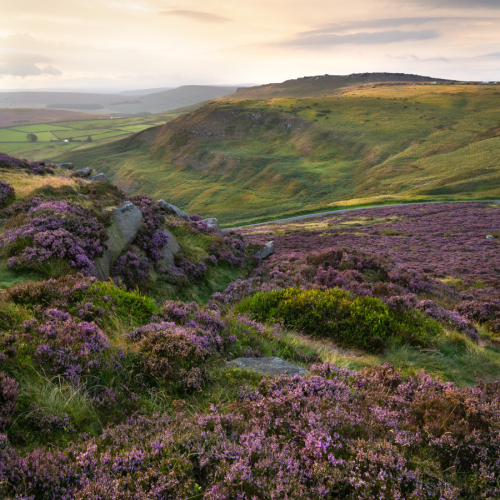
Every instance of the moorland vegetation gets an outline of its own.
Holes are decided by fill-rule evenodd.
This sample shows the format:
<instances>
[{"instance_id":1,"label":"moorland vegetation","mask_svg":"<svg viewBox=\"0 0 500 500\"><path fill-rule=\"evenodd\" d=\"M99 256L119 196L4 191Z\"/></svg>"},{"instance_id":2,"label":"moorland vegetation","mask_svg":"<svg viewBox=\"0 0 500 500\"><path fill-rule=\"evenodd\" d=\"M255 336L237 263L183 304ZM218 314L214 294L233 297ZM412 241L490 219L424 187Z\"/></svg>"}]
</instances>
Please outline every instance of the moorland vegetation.
<instances>
[{"instance_id":1,"label":"moorland vegetation","mask_svg":"<svg viewBox=\"0 0 500 500\"><path fill-rule=\"evenodd\" d=\"M128 196L107 181L86 181L44 162L29 162L2 155L0 159L0 453L0 497L14 500L71 499L310 499L492 499L500 497L500 347L500 271L497 264L500 205L486 202L383 208L218 233L195 214L182 220L165 213L154 199L144 195ZM109 241L110 210L127 202L142 212L142 224L133 243L124 249L107 282L95 279L95 264ZM306 375L271 377L227 365L234 358L276 356L309 369ZM181 247L172 266L159 272L159 258L173 236ZM277 252L264 262L254 258L254 253L272 238Z\"/></svg>"}]
</instances>

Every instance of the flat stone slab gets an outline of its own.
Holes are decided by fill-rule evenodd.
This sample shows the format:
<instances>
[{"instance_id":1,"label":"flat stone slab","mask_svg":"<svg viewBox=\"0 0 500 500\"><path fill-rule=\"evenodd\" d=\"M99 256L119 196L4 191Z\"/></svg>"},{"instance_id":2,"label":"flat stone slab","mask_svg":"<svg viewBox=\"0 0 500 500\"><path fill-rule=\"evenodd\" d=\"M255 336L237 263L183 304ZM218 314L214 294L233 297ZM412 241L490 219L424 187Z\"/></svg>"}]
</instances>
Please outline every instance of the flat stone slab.
<instances>
[{"instance_id":1,"label":"flat stone slab","mask_svg":"<svg viewBox=\"0 0 500 500\"><path fill-rule=\"evenodd\" d=\"M270 255L274 254L275 250L275 246L274 241L270 241L260 250L255 254L255 257L259 259L263 260L270 256Z\"/></svg>"},{"instance_id":2,"label":"flat stone slab","mask_svg":"<svg viewBox=\"0 0 500 500\"><path fill-rule=\"evenodd\" d=\"M262 358L237 358L227 363L229 367L241 368L258 372L274 376L275 375L284 375L288 376L301 375L305 375L308 371L301 367L288 363L277 357L266 357Z\"/></svg>"}]
</instances>

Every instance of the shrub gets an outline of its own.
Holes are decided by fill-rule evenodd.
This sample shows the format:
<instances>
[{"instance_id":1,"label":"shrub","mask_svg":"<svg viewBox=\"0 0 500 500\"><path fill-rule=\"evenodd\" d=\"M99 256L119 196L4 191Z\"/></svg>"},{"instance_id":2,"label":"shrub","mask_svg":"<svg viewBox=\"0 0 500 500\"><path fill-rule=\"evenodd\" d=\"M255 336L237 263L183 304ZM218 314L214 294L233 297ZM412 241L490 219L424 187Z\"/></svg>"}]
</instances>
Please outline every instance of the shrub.
<instances>
[{"instance_id":1,"label":"shrub","mask_svg":"<svg viewBox=\"0 0 500 500\"><path fill-rule=\"evenodd\" d=\"M146 258L140 257L131 251L127 251L115 261L113 268L113 274L114 276L122 279L126 287L130 290L132 290L137 287L143 290L147 289L147 284L149 277L149 273L152 267L151 262Z\"/></svg>"},{"instance_id":2,"label":"shrub","mask_svg":"<svg viewBox=\"0 0 500 500\"><path fill-rule=\"evenodd\" d=\"M196 311L191 320L187 319L188 315L181 313L176 317L180 323L186 323L181 326L168 322L153 323L140 328L129 334L127 338L135 344L138 351L143 356L143 367L149 375L164 382L178 382L187 389L199 389L207 379L207 370L209 358L216 359L233 340L226 335L225 326L216 313Z\"/></svg>"},{"instance_id":3,"label":"shrub","mask_svg":"<svg viewBox=\"0 0 500 500\"><path fill-rule=\"evenodd\" d=\"M304 291L294 288L289 288L280 291L260 292L242 302L237 308L241 311L249 311L259 320L282 321L287 326L321 336L331 337L343 345L377 349L392 342L407 341L418 345L425 344L432 335L440 331L439 325L431 320L426 320L417 314L391 312L385 303L378 299L367 296L356 297L337 288L325 291L312 290Z\"/></svg>"},{"instance_id":4,"label":"shrub","mask_svg":"<svg viewBox=\"0 0 500 500\"><path fill-rule=\"evenodd\" d=\"M45 201L37 199L31 199L26 219L21 226L6 230L0 237L0 247L8 247L10 255L14 255L9 261L9 267L25 267L37 269L51 259L65 259L71 267L81 270L85 274L92 274L96 271L92 261L104 252L104 242L106 238L106 232L104 224L98 219L92 211L74 202L56 201Z\"/></svg>"},{"instance_id":5,"label":"shrub","mask_svg":"<svg viewBox=\"0 0 500 500\"><path fill-rule=\"evenodd\" d=\"M34 283L30 282L19 285L15 285L9 289L9 296L17 304L33 308L40 306L44 308L50 307L69 312L74 316L87 321L94 321L106 323L112 314L124 319L130 319L132 323L143 324L149 321L158 310L153 299L141 295L135 292L130 292L109 282L97 282L96 278L80 276L65 276L58 279L51 279ZM0 321L2 316L0 311Z\"/></svg>"},{"instance_id":6,"label":"shrub","mask_svg":"<svg viewBox=\"0 0 500 500\"><path fill-rule=\"evenodd\" d=\"M0 182L0 208L6 207L6 206L14 201L15 197L15 191L13 187L9 184L5 182L1 181Z\"/></svg>"},{"instance_id":7,"label":"shrub","mask_svg":"<svg viewBox=\"0 0 500 500\"><path fill-rule=\"evenodd\" d=\"M101 366L105 352L109 350L109 343L106 337L95 324L86 322L77 322L67 313L54 309L48 309L43 312L43 317L39 320L29 320L24 323L25 331L23 338L24 343L20 348L25 353L31 355L35 362L50 373L62 375L74 385L78 385L82 375L88 375L96 372Z\"/></svg>"},{"instance_id":8,"label":"shrub","mask_svg":"<svg viewBox=\"0 0 500 500\"><path fill-rule=\"evenodd\" d=\"M16 403L19 393L18 385L16 381L8 376L4 373L0 371L0 431L4 430L7 425L10 424L13 413L14 414L16 407Z\"/></svg>"}]
</instances>

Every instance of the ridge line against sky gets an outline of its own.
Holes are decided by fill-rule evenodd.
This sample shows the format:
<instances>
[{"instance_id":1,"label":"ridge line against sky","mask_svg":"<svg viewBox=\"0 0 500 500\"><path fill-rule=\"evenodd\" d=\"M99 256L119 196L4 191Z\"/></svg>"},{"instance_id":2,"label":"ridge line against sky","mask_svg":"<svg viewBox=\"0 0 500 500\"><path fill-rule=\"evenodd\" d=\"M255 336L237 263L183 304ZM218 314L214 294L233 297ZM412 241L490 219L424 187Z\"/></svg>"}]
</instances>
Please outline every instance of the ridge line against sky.
<instances>
[{"instance_id":1,"label":"ridge line against sky","mask_svg":"<svg viewBox=\"0 0 500 500\"><path fill-rule=\"evenodd\" d=\"M306 4L298 0L255 0L247 5L236 1L215 1L210 3L194 0L173 3L157 0L48 0L2 0L2 15L0 19L0 89L66 88L95 89L128 89L197 84L222 84L235 81L248 81L260 84L319 74L343 74L378 71L414 73L446 78L474 80L499 80L500 44L500 0L387 0L356 0L348 3L338 0L310 0Z\"/></svg>"}]
</instances>

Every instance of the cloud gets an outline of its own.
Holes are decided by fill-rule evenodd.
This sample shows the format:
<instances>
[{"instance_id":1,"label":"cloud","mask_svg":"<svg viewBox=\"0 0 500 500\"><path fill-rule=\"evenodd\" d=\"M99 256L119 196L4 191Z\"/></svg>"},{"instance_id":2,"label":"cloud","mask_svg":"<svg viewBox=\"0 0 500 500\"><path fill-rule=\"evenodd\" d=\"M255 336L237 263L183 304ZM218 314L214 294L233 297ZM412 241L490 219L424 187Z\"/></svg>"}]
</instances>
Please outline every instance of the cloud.
<instances>
[{"instance_id":1,"label":"cloud","mask_svg":"<svg viewBox=\"0 0 500 500\"><path fill-rule=\"evenodd\" d=\"M469 26L472 22L479 21L492 21L491 17L465 17L450 16L446 17L411 17L389 18L373 19L369 20L344 23L334 23L325 25L313 30L306 31L298 34L301 36L307 36L319 34L330 33L340 34L351 31L358 31L368 29L373 29L377 30L387 28L392 28L396 29L405 26L420 26L426 24L465 21Z\"/></svg>"},{"instance_id":2,"label":"cloud","mask_svg":"<svg viewBox=\"0 0 500 500\"><path fill-rule=\"evenodd\" d=\"M418 41L438 38L440 34L434 30L409 31L393 30L385 30L387 31L369 32L360 32L349 34L343 34L327 33L314 35L300 36L290 40L280 42L276 45L287 47L317 47L321 46L325 47L346 44L364 45L381 44L387 44L408 41Z\"/></svg>"},{"instance_id":3,"label":"cloud","mask_svg":"<svg viewBox=\"0 0 500 500\"><path fill-rule=\"evenodd\" d=\"M500 52L494 52L496 53L491 53L479 56L477 57L484 58L500 58Z\"/></svg>"},{"instance_id":4,"label":"cloud","mask_svg":"<svg viewBox=\"0 0 500 500\"><path fill-rule=\"evenodd\" d=\"M470 8L472 9L483 8L500 9L500 2L497 0L440 0L437 3L436 0L412 0L411 3L431 6L435 8L451 7L452 8Z\"/></svg>"},{"instance_id":5,"label":"cloud","mask_svg":"<svg viewBox=\"0 0 500 500\"><path fill-rule=\"evenodd\" d=\"M24 50L6 48L0 50L0 76L12 76L24 78L31 76L38 76L44 74L54 76L58 76L62 74L60 70L48 64L53 60L41 54Z\"/></svg>"},{"instance_id":6,"label":"cloud","mask_svg":"<svg viewBox=\"0 0 500 500\"><path fill-rule=\"evenodd\" d=\"M174 16L183 17L191 20L208 23L223 23L233 21L230 19L225 17L210 13L201 11L191 10L176 9L172 10L166 11L161 11L160 14L170 16Z\"/></svg>"}]
</instances>

